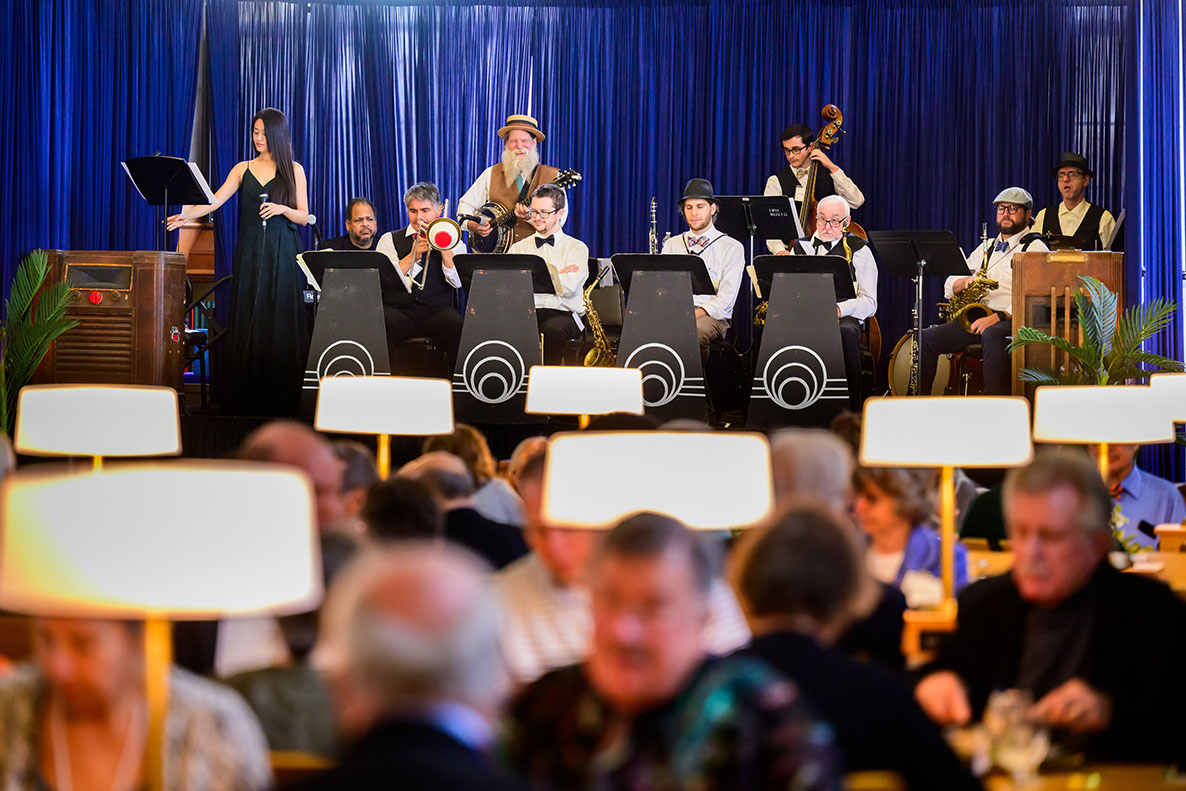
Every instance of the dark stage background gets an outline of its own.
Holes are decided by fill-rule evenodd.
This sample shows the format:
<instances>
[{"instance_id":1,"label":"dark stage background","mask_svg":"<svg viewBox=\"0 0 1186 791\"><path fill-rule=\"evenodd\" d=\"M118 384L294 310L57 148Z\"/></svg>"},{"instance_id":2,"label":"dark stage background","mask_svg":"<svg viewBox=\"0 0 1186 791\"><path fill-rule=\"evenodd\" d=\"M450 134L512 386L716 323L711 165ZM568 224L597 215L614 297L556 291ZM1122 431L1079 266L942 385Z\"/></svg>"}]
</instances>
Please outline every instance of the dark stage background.
<instances>
[{"instance_id":1,"label":"dark stage background","mask_svg":"<svg viewBox=\"0 0 1186 791\"><path fill-rule=\"evenodd\" d=\"M1082 151L1097 171L1087 198L1127 217L1129 297L1182 299L1183 234L1182 17L1178 0L913 0L781 2L758 0L527 2L265 2L253 0L13 0L0 13L5 48L0 53L0 147L2 278L6 285L21 255L36 247L136 249L155 247L155 216L126 181L119 160L156 151L185 157L191 150L199 70L208 69L209 92L199 127L209 146L208 178L215 190L234 163L250 155L248 123L259 107L276 106L289 115L297 158L308 172L311 208L330 233L341 233L344 202L359 193L375 200L382 231L403 225L401 192L415 180L434 180L453 203L500 151L495 132L509 112L531 112L549 136L540 149L545 162L582 171L568 228L599 256L646 249L649 198L659 198L659 233L680 231L674 201L688 177L707 176L720 194L759 193L767 176L782 165L777 132L796 120L820 126L819 110L829 101L843 109L847 133L832 153L868 198L853 217L869 229L950 228L970 250L999 190L1014 183L1032 191L1039 207L1058 200L1050 169L1063 149ZM882 275L878 315L885 337L884 360L908 325L912 285ZM216 214L219 273L229 272L235 201ZM1172 325L1149 344L1152 351L1183 358L1181 311ZM1159 451L1150 464L1181 480L1181 452ZM928 294L929 322L939 287ZM206 34L208 63L198 57Z\"/></svg>"}]
</instances>

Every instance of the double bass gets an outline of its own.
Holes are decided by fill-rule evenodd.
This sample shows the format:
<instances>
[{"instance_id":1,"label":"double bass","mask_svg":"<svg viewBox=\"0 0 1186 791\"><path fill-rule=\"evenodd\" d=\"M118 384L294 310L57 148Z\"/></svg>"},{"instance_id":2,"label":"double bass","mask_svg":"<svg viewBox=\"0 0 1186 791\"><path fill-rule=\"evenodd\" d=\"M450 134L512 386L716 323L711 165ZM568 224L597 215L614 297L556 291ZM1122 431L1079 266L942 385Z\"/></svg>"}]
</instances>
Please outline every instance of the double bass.
<instances>
[{"instance_id":1,"label":"double bass","mask_svg":"<svg viewBox=\"0 0 1186 791\"><path fill-rule=\"evenodd\" d=\"M810 237L815 232L816 201L815 192L819 166L818 160L811 159L803 195L803 200L800 210L799 220L806 236ZM828 104L821 111L821 115L829 121L817 134L808 149L827 151L838 139L841 134L847 134L842 128L843 116L837 105ZM847 231L867 241L867 236L863 228L857 223L850 221Z\"/></svg>"}]
</instances>

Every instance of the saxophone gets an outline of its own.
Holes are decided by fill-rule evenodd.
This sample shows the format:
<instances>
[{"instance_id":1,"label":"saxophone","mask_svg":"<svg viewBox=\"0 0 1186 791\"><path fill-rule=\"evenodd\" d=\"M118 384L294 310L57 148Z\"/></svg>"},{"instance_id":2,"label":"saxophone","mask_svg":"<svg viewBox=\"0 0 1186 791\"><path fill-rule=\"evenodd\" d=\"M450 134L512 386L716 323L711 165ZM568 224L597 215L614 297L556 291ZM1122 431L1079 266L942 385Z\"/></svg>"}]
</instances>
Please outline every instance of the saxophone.
<instances>
[{"instance_id":1,"label":"saxophone","mask_svg":"<svg viewBox=\"0 0 1186 791\"><path fill-rule=\"evenodd\" d=\"M982 264L967 287L958 293L953 294L952 298L946 303L939 303L945 321L959 321L964 330L970 332L972 324L977 320L995 312L982 302L988 293L999 288L999 282L987 277L987 269L992 250L988 243L987 230L987 222L982 227L982 246L984 253Z\"/></svg>"},{"instance_id":2,"label":"saxophone","mask_svg":"<svg viewBox=\"0 0 1186 791\"><path fill-rule=\"evenodd\" d=\"M583 292L583 299L585 310L585 316L594 339L594 347L585 354L582 364L587 367L602 366L611 367L616 364L616 356L612 350L606 333L591 299L591 294L609 270L608 266L601 271L595 279Z\"/></svg>"}]
</instances>

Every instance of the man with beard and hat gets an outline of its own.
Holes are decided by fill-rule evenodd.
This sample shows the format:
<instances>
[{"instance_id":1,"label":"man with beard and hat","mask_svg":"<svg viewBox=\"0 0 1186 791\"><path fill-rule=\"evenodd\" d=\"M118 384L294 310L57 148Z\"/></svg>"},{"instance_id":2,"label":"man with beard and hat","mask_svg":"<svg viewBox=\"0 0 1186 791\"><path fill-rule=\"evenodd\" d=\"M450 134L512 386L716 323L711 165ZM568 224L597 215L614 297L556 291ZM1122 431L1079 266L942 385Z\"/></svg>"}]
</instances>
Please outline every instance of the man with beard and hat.
<instances>
[{"instance_id":1,"label":"man with beard and hat","mask_svg":"<svg viewBox=\"0 0 1186 791\"><path fill-rule=\"evenodd\" d=\"M977 343L982 344L984 395L1007 395L1011 390L1011 361L1006 349L1012 326L1012 259L1015 253L1030 251L1047 253L1049 249L1039 234L1032 231L1032 195L1020 187L1009 187L994 199L999 235L990 241L987 277L999 283L999 288L989 291L982 301L993 313L976 320L967 332L957 320L923 329L921 338L919 392L930 393L936 372L939 355L957 352ZM970 274L964 277L950 276L945 283L945 298L950 299L968 287L986 256L983 242L968 256L967 263Z\"/></svg>"},{"instance_id":2,"label":"man with beard and hat","mask_svg":"<svg viewBox=\"0 0 1186 791\"><path fill-rule=\"evenodd\" d=\"M1044 208L1035 217L1035 227L1043 234L1063 235L1071 238L1074 247L1082 250L1107 249L1115 223L1111 213L1099 206L1087 202L1084 196L1085 189L1091 182L1094 173L1083 156L1073 152L1066 152L1052 171L1063 199L1057 207Z\"/></svg>"},{"instance_id":3,"label":"man with beard and hat","mask_svg":"<svg viewBox=\"0 0 1186 791\"><path fill-rule=\"evenodd\" d=\"M830 195L820 200L816 208L816 230L812 237L796 241L789 250L794 255L832 255L846 258L857 296L836 304L851 408L859 413L862 402L860 391L860 341L863 325L877 311L877 290L878 274L876 262L867 242L860 238L846 233L850 218L850 207L848 201L838 195Z\"/></svg>"},{"instance_id":4,"label":"man with beard and hat","mask_svg":"<svg viewBox=\"0 0 1186 791\"><path fill-rule=\"evenodd\" d=\"M554 167L541 164L537 145L546 139L535 118L528 115L517 114L508 116L505 126L497 130L504 143L501 162L486 168L458 202L458 215L475 215L486 202L495 201L506 207L513 206L517 221L513 229L512 244L534 234L534 229L530 223L528 198L538 186L553 182L560 171ZM471 220L464 225L466 229L484 237L493 231L489 223L480 224ZM569 213L566 209L561 216L561 226L566 222Z\"/></svg>"},{"instance_id":5,"label":"man with beard and hat","mask_svg":"<svg viewBox=\"0 0 1186 791\"><path fill-rule=\"evenodd\" d=\"M744 268L744 249L741 243L729 237L714 227L714 220L718 207L712 184L706 179L694 178L688 181L683 194L678 202L683 216L689 227L689 231L666 240L660 252L665 255L678 255L691 254L702 258L716 290L715 295L693 295L698 338L702 358L706 357L711 342L724 337L729 326Z\"/></svg>"}]
</instances>

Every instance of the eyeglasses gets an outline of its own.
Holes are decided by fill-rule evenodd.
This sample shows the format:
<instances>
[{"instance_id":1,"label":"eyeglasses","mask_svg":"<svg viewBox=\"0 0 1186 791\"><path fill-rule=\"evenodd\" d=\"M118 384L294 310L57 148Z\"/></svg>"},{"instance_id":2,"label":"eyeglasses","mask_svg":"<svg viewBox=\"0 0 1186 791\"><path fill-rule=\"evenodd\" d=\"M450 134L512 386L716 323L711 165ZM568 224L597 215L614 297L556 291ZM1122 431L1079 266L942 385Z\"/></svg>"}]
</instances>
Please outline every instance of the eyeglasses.
<instances>
[{"instance_id":1,"label":"eyeglasses","mask_svg":"<svg viewBox=\"0 0 1186 791\"><path fill-rule=\"evenodd\" d=\"M848 222L848 218L842 218L840 219L819 219L818 224L823 227L842 227Z\"/></svg>"},{"instance_id":2,"label":"eyeglasses","mask_svg":"<svg viewBox=\"0 0 1186 791\"><path fill-rule=\"evenodd\" d=\"M1026 207L1018 205L998 204L996 207L996 212L998 215L1003 214L1019 214L1025 211Z\"/></svg>"},{"instance_id":3,"label":"eyeglasses","mask_svg":"<svg viewBox=\"0 0 1186 791\"><path fill-rule=\"evenodd\" d=\"M1085 174L1079 171L1062 171L1057 173L1057 180L1070 180L1083 178Z\"/></svg>"},{"instance_id":4,"label":"eyeglasses","mask_svg":"<svg viewBox=\"0 0 1186 791\"><path fill-rule=\"evenodd\" d=\"M796 155L806 150L810 146L804 145L799 146L785 147L784 146L783 151L788 153Z\"/></svg>"},{"instance_id":5,"label":"eyeglasses","mask_svg":"<svg viewBox=\"0 0 1186 791\"><path fill-rule=\"evenodd\" d=\"M542 210L530 209L528 212L529 217L535 218L536 217L546 217L558 212L560 210Z\"/></svg>"}]
</instances>

